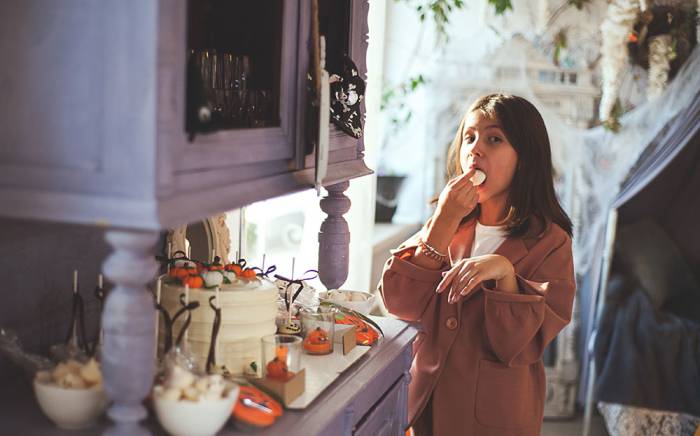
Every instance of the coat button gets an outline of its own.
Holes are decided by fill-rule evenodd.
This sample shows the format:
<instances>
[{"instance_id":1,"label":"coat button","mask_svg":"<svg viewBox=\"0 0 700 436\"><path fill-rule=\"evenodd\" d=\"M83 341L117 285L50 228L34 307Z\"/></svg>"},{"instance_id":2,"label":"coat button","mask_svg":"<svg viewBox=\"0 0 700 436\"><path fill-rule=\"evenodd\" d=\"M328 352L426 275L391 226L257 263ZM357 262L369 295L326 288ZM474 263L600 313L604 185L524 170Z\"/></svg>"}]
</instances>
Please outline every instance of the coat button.
<instances>
[{"instance_id":1,"label":"coat button","mask_svg":"<svg viewBox=\"0 0 700 436\"><path fill-rule=\"evenodd\" d=\"M449 317L446 321L446 327L451 330L455 330L457 328L458 324L458 322L456 318L454 317Z\"/></svg>"}]
</instances>

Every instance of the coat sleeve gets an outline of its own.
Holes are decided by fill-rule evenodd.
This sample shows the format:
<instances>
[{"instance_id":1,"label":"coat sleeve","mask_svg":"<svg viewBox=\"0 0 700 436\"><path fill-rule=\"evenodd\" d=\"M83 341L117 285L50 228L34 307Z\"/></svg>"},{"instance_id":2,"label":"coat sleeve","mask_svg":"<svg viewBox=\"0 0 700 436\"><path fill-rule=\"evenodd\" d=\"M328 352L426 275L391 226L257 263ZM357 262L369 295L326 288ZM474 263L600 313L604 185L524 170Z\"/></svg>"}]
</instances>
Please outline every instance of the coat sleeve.
<instances>
[{"instance_id":1,"label":"coat sleeve","mask_svg":"<svg viewBox=\"0 0 700 436\"><path fill-rule=\"evenodd\" d=\"M449 266L439 270L427 269L411 263L408 259L414 255L417 246L414 237L392 252L392 256L386 262L379 287L385 306L390 313L406 321L420 321L425 310L433 298L437 295L435 291L442 278L442 273L448 270Z\"/></svg>"},{"instance_id":2,"label":"coat sleeve","mask_svg":"<svg viewBox=\"0 0 700 436\"><path fill-rule=\"evenodd\" d=\"M531 364L541 359L546 347L566 325L570 322L576 286L574 277L571 241L567 234L565 241L550 252L529 279L516 275L519 293L510 293L484 287L484 297L485 330L488 342L495 354L502 363L511 366Z\"/></svg>"}]
</instances>

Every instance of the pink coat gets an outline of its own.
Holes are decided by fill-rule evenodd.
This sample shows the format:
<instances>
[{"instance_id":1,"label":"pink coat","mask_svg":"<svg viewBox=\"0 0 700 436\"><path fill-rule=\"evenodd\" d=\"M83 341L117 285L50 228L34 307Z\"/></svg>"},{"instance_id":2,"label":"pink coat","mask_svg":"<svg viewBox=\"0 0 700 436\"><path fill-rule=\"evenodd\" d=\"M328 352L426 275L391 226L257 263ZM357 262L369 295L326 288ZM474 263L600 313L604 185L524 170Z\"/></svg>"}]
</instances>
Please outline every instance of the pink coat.
<instances>
[{"instance_id":1,"label":"pink coat","mask_svg":"<svg viewBox=\"0 0 700 436\"><path fill-rule=\"evenodd\" d=\"M542 355L546 346L571 319L575 285L570 236L558 225L550 223L543 232L505 241L495 252L508 258L514 266L520 290L517 294L498 291L493 281L488 281L457 305L447 303L448 291L437 295L435 291L444 270L430 270L415 265L404 259L416 249L416 236L403 244L386 263L380 289L388 311L403 320L420 323L422 330L414 344L414 358L411 370L412 380L409 389L409 418L414 425L420 415L419 425L427 422L423 411L432 409L432 434L442 436L452 435L501 436L539 436L542 422L546 383ZM448 248L452 263L470 255L475 224L474 220L461 225Z\"/></svg>"}]
</instances>

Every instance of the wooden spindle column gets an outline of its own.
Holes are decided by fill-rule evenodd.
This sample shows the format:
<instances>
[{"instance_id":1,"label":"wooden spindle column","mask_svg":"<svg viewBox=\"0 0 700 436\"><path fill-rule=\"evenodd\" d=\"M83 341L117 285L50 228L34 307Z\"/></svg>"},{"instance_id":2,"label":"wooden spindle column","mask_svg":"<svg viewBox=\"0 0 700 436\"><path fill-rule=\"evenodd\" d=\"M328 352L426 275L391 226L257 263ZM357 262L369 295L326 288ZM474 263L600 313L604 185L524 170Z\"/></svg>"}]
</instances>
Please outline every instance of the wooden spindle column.
<instances>
[{"instance_id":1,"label":"wooden spindle column","mask_svg":"<svg viewBox=\"0 0 700 436\"><path fill-rule=\"evenodd\" d=\"M106 301L102 320L104 339L102 354L102 363L106 393L113 402L108 412L109 417L116 423L117 430L121 427L130 427L147 416L147 412L141 403L149 391L153 380L155 365L155 312L153 300L145 285L155 276L157 268L152 249L158 238L158 232L115 230L106 232L106 240L114 250L103 265L103 273L116 286L110 291Z\"/></svg>"},{"instance_id":2,"label":"wooden spindle column","mask_svg":"<svg viewBox=\"0 0 700 436\"><path fill-rule=\"evenodd\" d=\"M345 181L334 185L327 186L328 195L320 201L321 208L328 216L321 225L319 236L319 253L318 267L320 281L329 289L338 289L346 280L348 275L350 234L348 224L343 215L349 211L352 201L343 193L349 188L349 182Z\"/></svg>"}]
</instances>

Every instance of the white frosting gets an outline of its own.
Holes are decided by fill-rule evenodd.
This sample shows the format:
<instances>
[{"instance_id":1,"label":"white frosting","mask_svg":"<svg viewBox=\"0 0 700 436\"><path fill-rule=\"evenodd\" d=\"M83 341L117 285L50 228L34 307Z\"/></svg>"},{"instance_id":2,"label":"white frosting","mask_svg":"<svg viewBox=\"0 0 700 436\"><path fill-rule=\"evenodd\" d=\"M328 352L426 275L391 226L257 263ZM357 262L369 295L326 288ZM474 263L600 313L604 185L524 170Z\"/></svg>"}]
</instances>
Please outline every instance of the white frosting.
<instances>
[{"instance_id":1,"label":"white frosting","mask_svg":"<svg viewBox=\"0 0 700 436\"><path fill-rule=\"evenodd\" d=\"M242 279L230 284L221 285L219 296L219 303L222 310L221 327L219 333L219 348L216 358L216 365L224 365L231 373L240 374L251 361L261 362L261 352L260 337L276 333L276 324L278 289L272 282L264 278L249 280ZM195 356L199 365L203 370L206 363L215 315L209 304L209 298L216 295L215 289L189 289L189 302L199 301L199 307L192 312L192 320L188 330L188 347ZM161 295L161 305L173 316L180 307L180 295L185 293L185 287L171 283L163 283ZM173 334L175 340L188 315L183 314L174 325ZM164 340L164 327L162 319L159 330L159 343L162 348Z\"/></svg>"}]
</instances>

